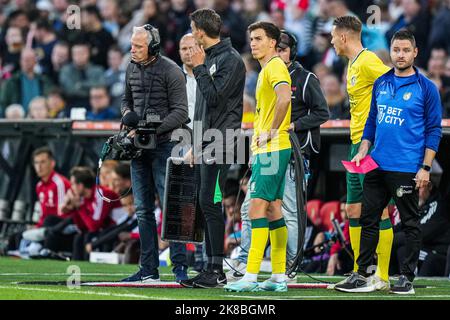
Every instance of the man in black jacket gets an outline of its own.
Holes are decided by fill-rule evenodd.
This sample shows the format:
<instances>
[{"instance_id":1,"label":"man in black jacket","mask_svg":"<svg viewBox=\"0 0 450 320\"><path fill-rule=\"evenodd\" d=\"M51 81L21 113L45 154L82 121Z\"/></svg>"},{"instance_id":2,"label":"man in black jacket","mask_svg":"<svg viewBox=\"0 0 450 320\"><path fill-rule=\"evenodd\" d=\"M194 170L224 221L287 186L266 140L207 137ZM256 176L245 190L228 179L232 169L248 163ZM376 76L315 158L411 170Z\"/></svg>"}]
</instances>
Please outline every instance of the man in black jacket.
<instances>
[{"instance_id":1,"label":"man in black jacket","mask_svg":"<svg viewBox=\"0 0 450 320\"><path fill-rule=\"evenodd\" d=\"M226 132L240 129L243 109L243 93L245 82L245 66L239 54L231 45L230 39L220 39L221 18L213 9L200 9L191 14L191 24L192 32L199 46L190 49L194 75L197 82L197 89L194 119L193 149L186 155L186 161L198 164L197 177L199 184L199 205L206 221L205 232L205 246L208 259L207 270L192 279L180 282L184 287L197 287L210 288L226 284L226 278L223 272L224 242L225 225L221 202L225 181L234 150L234 137ZM213 133L215 140L210 143L203 141L209 133Z\"/></svg>"},{"instance_id":2,"label":"man in black jacket","mask_svg":"<svg viewBox=\"0 0 450 320\"><path fill-rule=\"evenodd\" d=\"M124 119L123 123L128 124L124 117L133 111L141 119L145 119L148 114L158 114L163 123L157 128L157 149L144 149L142 156L131 161L131 177L141 244L140 271L122 281L128 282L146 282L159 281L158 269L159 265L158 237L154 212L155 206L155 195L157 191L160 199L164 199L164 189L167 157L170 157L174 144L170 139L173 131L181 127L188 119L188 112L186 88L184 75L181 69L171 60L159 54L159 35L158 30L150 25L146 25L142 27L135 27L131 39L131 61L127 68L125 90L121 108ZM185 245L173 242L170 246L171 260L174 266L173 271L177 281L187 279ZM129 136L134 138L135 130L131 130Z\"/></svg>"}]
</instances>

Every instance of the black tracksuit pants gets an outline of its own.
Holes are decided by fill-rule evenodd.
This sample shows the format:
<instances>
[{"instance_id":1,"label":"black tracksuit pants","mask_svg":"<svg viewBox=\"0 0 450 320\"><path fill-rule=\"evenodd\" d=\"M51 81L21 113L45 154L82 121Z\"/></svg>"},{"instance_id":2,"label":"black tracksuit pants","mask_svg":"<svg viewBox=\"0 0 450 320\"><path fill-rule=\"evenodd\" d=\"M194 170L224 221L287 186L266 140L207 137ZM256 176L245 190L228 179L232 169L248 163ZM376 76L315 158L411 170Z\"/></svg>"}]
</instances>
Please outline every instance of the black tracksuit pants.
<instances>
[{"instance_id":1,"label":"black tracksuit pants","mask_svg":"<svg viewBox=\"0 0 450 320\"><path fill-rule=\"evenodd\" d=\"M207 164L203 163L196 166L196 179L199 184L198 199L199 206L205 220L205 247L208 260L208 267L221 270L223 261L224 251L225 218L221 201L215 203L214 199L217 182L223 195L227 175L230 165L226 164Z\"/></svg>"},{"instance_id":2,"label":"black tracksuit pants","mask_svg":"<svg viewBox=\"0 0 450 320\"><path fill-rule=\"evenodd\" d=\"M406 240L405 249L405 257L400 268L401 274L406 276L412 282L414 278L414 273L418 262L421 244L421 231L419 227L419 222L420 218L418 204L418 190L415 189L415 182L414 180L416 173L409 173L385 171L377 169L366 174L363 185L363 193L362 208L360 222L362 228L361 233L360 254L357 261L359 267L358 272L365 276L374 272L373 259L379 239L379 224L383 210L387 205L391 198L393 198L400 214L401 223L402 229L405 233Z\"/></svg>"}]
</instances>

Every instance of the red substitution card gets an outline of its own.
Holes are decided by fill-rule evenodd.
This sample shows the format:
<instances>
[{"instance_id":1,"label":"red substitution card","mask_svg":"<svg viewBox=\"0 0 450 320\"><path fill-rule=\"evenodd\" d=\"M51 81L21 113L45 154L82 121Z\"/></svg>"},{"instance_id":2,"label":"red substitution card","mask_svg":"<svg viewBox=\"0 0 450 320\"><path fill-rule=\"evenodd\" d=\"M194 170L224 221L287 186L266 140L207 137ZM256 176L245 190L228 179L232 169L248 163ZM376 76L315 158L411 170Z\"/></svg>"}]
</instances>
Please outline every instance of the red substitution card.
<instances>
[{"instance_id":1,"label":"red substitution card","mask_svg":"<svg viewBox=\"0 0 450 320\"><path fill-rule=\"evenodd\" d=\"M356 166L356 162L346 161L343 160L341 161L344 166L348 172L352 173L365 174L379 167L375 161L374 161L370 155L369 155L365 157L360 161L360 167Z\"/></svg>"}]
</instances>

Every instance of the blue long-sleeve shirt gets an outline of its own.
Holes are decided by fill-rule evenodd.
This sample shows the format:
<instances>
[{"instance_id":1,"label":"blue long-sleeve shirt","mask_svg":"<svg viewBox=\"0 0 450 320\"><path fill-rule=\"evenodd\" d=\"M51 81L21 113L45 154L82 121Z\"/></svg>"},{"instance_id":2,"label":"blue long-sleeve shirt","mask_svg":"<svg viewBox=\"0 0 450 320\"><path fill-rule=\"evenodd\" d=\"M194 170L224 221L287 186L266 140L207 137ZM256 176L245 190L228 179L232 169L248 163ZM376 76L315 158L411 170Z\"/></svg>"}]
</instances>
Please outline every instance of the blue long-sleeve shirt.
<instances>
[{"instance_id":1,"label":"blue long-sleeve shirt","mask_svg":"<svg viewBox=\"0 0 450 320\"><path fill-rule=\"evenodd\" d=\"M438 90L435 85L415 68L415 74L408 77L399 77L394 74L394 68L377 79L373 85L371 107L362 138L370 141L374 146L371 155L381 170L400 172L417 172L422 164L426 147L437 152L442 134L441 122L442 118L442 107Z\"/></svg>"}]
</instances>

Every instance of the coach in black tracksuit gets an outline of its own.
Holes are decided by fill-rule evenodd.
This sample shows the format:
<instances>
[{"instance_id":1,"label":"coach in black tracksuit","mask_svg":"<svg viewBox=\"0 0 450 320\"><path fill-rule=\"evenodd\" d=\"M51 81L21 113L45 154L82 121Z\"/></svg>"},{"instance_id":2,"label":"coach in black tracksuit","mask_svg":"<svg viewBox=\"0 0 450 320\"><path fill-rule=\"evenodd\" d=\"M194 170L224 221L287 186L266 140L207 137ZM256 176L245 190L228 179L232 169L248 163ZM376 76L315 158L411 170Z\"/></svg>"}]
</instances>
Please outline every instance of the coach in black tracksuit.
<instances>
[{"instance_id":1,"label":"coach in black tracksuit","mask_svg":"<svg viewBox=\"0 0 450 320\"><path fill-rule=\"evenodd\" d=\"M184 287L197 287L210 288L226 284L226 278L223 272L224 240L225 223L221 203L221 196L230 164L226 162L226 153L233 153L234 143L226 138L226 129L240 129L243 109L243 93L245 81L245 66L239 54L231 45L230 39L220 39L221 18L215 11L208 9L200 9L191 14L191 20L192 34L200 46L190 50L191 58L194 66L193 71L197 84L197 88L193 130L194 136L193 147L186 157L192 163L198 163L197 178L199 182L199 205L206 221L205 232L205 239L206 253L208 258L207 271L201 273L197 276L181 283ZM216 133L220 132L224 139L215 138L214 142L203 141L203 135L207 129L217 129ZM218 148L211 155L209 151L212 145Z\"/></svg>"}]
</instances>

